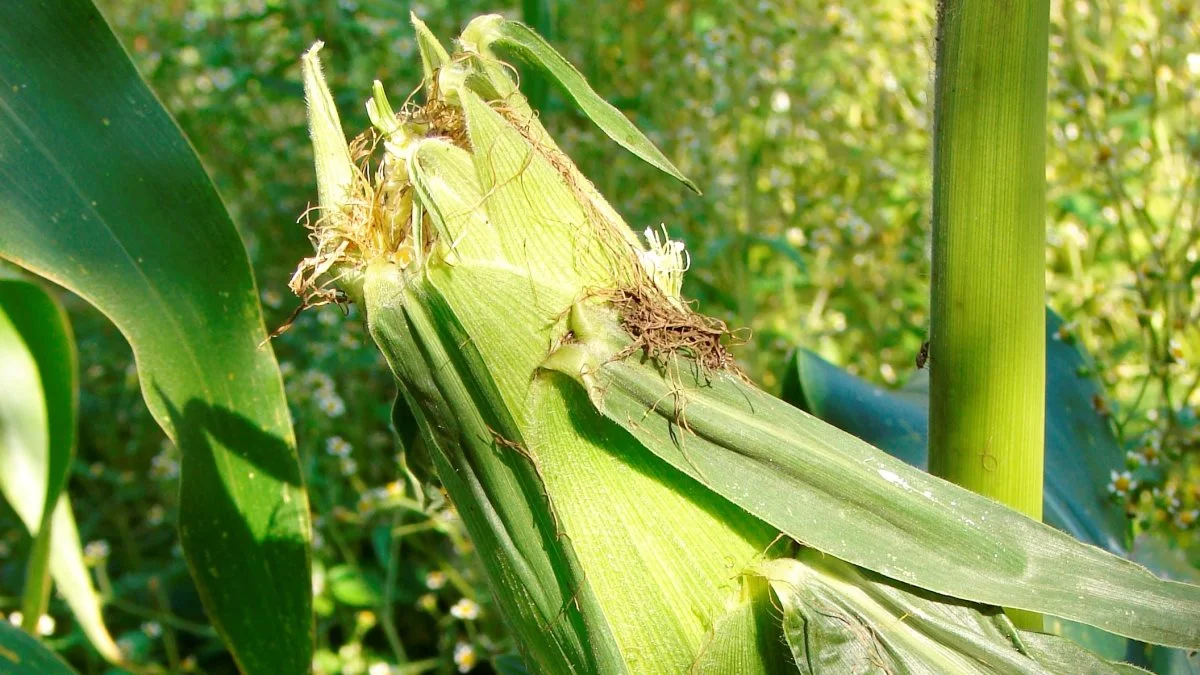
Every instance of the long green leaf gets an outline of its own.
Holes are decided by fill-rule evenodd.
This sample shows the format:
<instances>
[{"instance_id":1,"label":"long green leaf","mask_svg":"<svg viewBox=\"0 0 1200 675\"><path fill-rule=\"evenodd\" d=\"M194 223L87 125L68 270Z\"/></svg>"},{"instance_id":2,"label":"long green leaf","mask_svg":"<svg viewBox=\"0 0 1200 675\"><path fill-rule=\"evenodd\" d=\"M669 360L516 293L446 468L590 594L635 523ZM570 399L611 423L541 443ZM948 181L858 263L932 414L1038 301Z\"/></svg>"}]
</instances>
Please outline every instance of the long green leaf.
<instances>
[{"instance_id":1,"label":"long green leaf","mask_svg":"<svg viewBox=\"0 0 1200 675\"><path fill-rule=\"evenodd\" d=\"M1 278L0 283L0 369L11 376L0 391L0 489L35 539L27 574L27 596L22 609L31 627L45 611L49 586L46 575L52 578L94 647L109 662L121 661L121 654L103 622L101 605L83 558L82 547L68 499L63 488L74 449L77 400L77 356L66 314L55 298L38 284L21 278ZM56 499L56 506L48 513L41 511L44 498Z\"/></svg>"},{"instance_id":2,"label":"long green leaf","mask_svg":"<svg viewBox=\"0 0 1200 675\"><path fill-rule=\"evenodd\" d=\"M8 675L77 675L75 671L35 638L10 625L6 621L0 620L0 671Z\"/></svg>"},{"instance_id":3,"label":"long green leaf","mask_svg":"<svg viewBox=\"0 0 1200 675\"><path fill-rule=\"evenodd\" d=\"M185 555L209 614L244 672L296 673L309 671L312 640L308 510L279 371L270 350L256 347L266 335L245 250L216 193L188 143L140 77L95 6L81 0L13 4L0 24L0 254L78 293L110 317L133 346L145 399L156 420L182 450L180 529Z\"/></svg>"},{"instance_id":4,"label":"long green leaf","mask_svg":"<svg viewBox=\"0 0 1200 675\"><path fill-rule=\"evenodd\" d=\"M546 364L584 384L600 412L623 426L656 455L803 544L894 579L944 595L986 604L1029 610L1071 619L1143 641L1192 648L1200 646L1200 587L1158 579L1142 567L1085 544L988 499L928 475L726 373L701 373L682 364L665 375L651 362L617 357L630 340L607 312L576 305L569 325L578 342L560 349Z\"/></svg>"},{"instance_id":5,"label":"long green leaf","mask_svg":"<svg viewBox=\"0 0 1200 675\"><path fill-rule=\"evenodd\" d=\"M489 15L476 18L465 29L461 38L462 42L486 51L497 47L529 65L540 69L567 94L592 121L614 141L651 165L675 178L699 194L699 188L678 170L662 152L616 108L599 96L576 69L539 35L521 22L509 21L498 15Z\"/></svg>"}]
</instances>

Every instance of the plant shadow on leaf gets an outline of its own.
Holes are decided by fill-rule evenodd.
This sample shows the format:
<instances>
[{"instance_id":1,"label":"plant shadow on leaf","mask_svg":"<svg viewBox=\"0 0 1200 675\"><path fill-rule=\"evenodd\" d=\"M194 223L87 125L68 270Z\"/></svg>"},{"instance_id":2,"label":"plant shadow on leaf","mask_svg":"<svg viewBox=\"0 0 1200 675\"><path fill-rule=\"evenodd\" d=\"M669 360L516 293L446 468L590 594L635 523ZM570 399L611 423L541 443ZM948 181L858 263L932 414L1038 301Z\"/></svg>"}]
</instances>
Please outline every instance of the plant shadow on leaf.
<instances>
[{"instance_id":1,"label":"plant shadow on leaf","mask_svg":"<svg viewBox=\"0 0 1200 675\"><path fill-rule=\"evenodd\" d=\"M262 596L250 606L275 605L278 616L290 618L290 625L276 625L264 632L261 618L249 612L227 613L218 630L258 636L269 644L278 640L279 631L314 631L309 606L297 602L288 590L308 578L311 561L305 540L295 537L296 510L308 508L303 498L265 499L275 505L270 512L257 516L234 499L225 481L232 477L278 483L300 495L303 487L299 468L285 440L266 432L241 414L194 399L188 402L181 414L164 395L161 400L178 435L180 446L190 449L182 456L181 477L212 478L199 484L196 479L180 480L180 535L193 578L212 578L213 583L196 585L207 606L245 601L246 594ZM295 652L292 663L244 661L246 655L268 654L271 650L248 650L240 655L239 664L245 672L304 672L309 666L309 655ZM272 579L274 584L252 586L216 577L216 569L235 570L239 566L246 570L248 579ZM210 443L223 444L244 465L218 467ZM301 558L309 563L300 569L270 568L269 561ZM238 589L224 600L213 597L214 590L227 595L234 588ZM210 545L217 534L224 545L220 547Z\"/></svg>"}]
</instances>

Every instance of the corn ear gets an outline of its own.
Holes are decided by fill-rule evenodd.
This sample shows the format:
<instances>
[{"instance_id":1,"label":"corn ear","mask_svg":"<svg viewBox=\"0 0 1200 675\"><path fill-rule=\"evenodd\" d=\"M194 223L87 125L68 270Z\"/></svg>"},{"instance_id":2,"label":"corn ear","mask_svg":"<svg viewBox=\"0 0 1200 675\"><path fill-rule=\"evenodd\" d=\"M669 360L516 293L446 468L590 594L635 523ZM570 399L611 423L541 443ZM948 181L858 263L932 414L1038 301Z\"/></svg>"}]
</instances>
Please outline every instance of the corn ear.
<instances>
[{"instance_id":1,"label":"corn ear","mask_svg":"<svg viewBox=\"0 0 1200 675\"><path fill-rule=\"evenodd\" d=\"M1034 611L1070 619L1146 642L1189 648L1200 646L1200 586L1159 579L1141 566L1084 543L981 496L916 469L827 424L764 393L738 377L724 372L708 372L683 358L663 366L650 361L622 357L631 341L613 310L582 303L573 307L569 326L575 342L563 346L543 365L568 375L585 387L598 411L625 428L658 457L805 545L907 584L968 601Z\"/></svg>"},{"instance_id":2,"label":"corn ear","mask_svg":"<svg viewBox=\"0 0 1200 675\"><path fill-rule=\"evenodd\" d=\"M411 412L434 466L479 551L501 607L534 669L544 672L685 672L712 642L762 665L770 661L750 656L770 641L722 628L726 614L764 611L765 592L747 596L741 573L763 559L778 533L645 453L631 436L597 414L570 380L538 368L560 331L564 312L589 289L622 286L642 278L633 233L549 139L498 61L471 52L442 60L430 35L422 49L430 69L431 101L422 119L388 118L386 96L378 85L367 108L386 143L382 167L373 181L349 191L381 206L364 212L341 208L315 226L319 254L302 265L307 280L317 268L364 307L370 332L395 374L402 394L396 410ZM702 672L745 672L709 661Z\"/></svg>"},{"instance_id":3,"label":"corn ear","mask_svg":"<svg viewBox=\"0 0 1200 675\"><path fill-rule=\"evenodd\" d=\"M316 254L301 264L292 287L307 299L334 284L364 308L369 331L399 382L398 420L410 413L435 468L478 549L501 609L535 672L795 672L797 655L784 650L762 569L800 543L906 583L968 600L1047 611L1171 645L1196 642L1194 588L1158 581L1138 568L1091 554L979 497L932 479L764 394L733 375L716 323L692 314L677 293L687 256L679 245L650 235L645 246L550 138L489 46L510 42L525 50L616 140L639 147L650 142L594 102L599 98L551 50L497 17L474 21L452 56L416 21L429 99L420 109L395 111L378 85L367 108L384 143L375 171L355 166L341 202L325 203L340 187L342 160L317 166L323 214L312 227ZM631 337L631 315L640 312L687 333L688 348ZM317 151L345 143L335 114L310 109ZM303 61L310 101L330 101L314 51ZM1073 563L1116 588L1082 584ZM353 160L369 159L367 142L354 143ZM667 170L644 146L639 155ZM861 575L850 585L875 583Z\"/></svg>"}]
</instances>

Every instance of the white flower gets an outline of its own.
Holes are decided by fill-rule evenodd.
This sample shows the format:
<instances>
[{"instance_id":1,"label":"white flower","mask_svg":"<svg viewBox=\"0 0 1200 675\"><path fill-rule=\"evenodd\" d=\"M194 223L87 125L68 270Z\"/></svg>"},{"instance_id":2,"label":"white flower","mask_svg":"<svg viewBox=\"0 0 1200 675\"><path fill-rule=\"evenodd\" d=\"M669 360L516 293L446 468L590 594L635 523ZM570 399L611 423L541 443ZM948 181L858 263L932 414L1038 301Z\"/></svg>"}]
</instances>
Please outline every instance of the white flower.
<instances>
[{"instance_id":1,"label":"white flower","mask_svg":"<svg viewBox=\"0 0 1200 675\"><path fill-rule=\"evenodd\" d=\"M444 587L446 583L446 576L444 572L437 570L428 573L425 578L425 585L432 590L438 590Z\"/></svg>"},{"instance_id":2,"label":"white flower","mask_svg":"<svg viewBox=\"0 0 1200 675\"><path fill-rule=\"evenodd\" d=\"M1114 470L1110 473L1111 480L1108 486L1108 490L1111 494L1123 497L1136 488L1138 484L1129 471L1118 472Z\"/></svg>"},{"instance_id":3,"label":"white flower","mask_svg":"<svg viewBox=\"0 0 1200 675\"><path fill-rule=\"evenodd\" d=\"M104 560L110 555L110 547L106 540L95 540L90 542L85 546L84 551L85 558L90 561L97 562Z\"/></svg>"},{"instance_id":4,"label":"white flower","mask_svg":"<svg viewBox=\"0 0 1200 675\"><path fill-rule=\"evenodd\" d=\"M19 611L15 611L10 614L8 618L10 623L15 626L20 627L23 621L23 613Z\"/></svg>"},{"instance_id":5,"label":"white flower","mask_svg":"<svg viewBox=\"0 0 1200 675\"><path fill-rule=\"evenodd\" d=\"M140 628L145 635L151 638L159 638L162 634L162 625L155 621L147 621L142 624Z\"/></svg>"},{"instance_id":6,"label":"white flower","mask_svg":"<svg viewBox=\"0 0 1200 675\"><path fill-rule=\"evenodd\" d=\"M173 456L173 450L169 447L165 447L162 451L154 456L151 460L151 475L157 478L170 480L178 477L179 473L179 463Z\"/></svg>"},{"instance_id":7,"label":"white flower","mask_svg":"<svg viewBox=\"0 0 1200 675\"><path fill-rule=\"evenodd\" d=\"M477 663L478 657L473 645L467 642L460 641L456 644L453 655L453 658L459 673L466 673L471 671Z\"/></svg>"},{"instance_id":8,"label":"white flower","mask_svg":"<svg viewBox=\"0 0 1200 675\"><path fill-rule=\"evenodd\" d=\"M320 410L329 417L334 418L341 416L345 411L345 406L344 402L341 398L331 391L318 390L317 395L317 405Z\"/></svg>"},{"instance_id":9,"label":"white flower","mask_svg":"<svg viewBox=\"0 0 1200 675\"><path fill-rule=\"evenodd\" d=\"M212 81L217 90L224 91L231 87L234 83L235 79L232 70L226 66L213 71L211 78ZM271 305L276 308L279 305Z\"/></svg>"},{"instance_id":10,"label":"white flower","mask_svg":"<svg viewBox=\"0 0 1200 675\"><path fill-rule=\"evenodd\" d=\"M37 623L37 633L44 637L52 635L54 633L56 626L56 622L54 618L44 613L39 619Z\"/></svg>"},{"instance_id":11,"label":"white flower","mask_svg":"<svg viewBox=\"0 0 1200 675\"><path fill-rule=\"evenodd\" d=\"M368 675L390 675L394 672L392 667L386 663L382 662L374 662L368 669Z\"/></svg>"},{"instance_id":12,"label":"white flower","mask_svg":"<svg viewBox=\"0 0 1200 675\"><path fill-rule=\"evenodd\" d=\"M341 459L340 464L340 470L344 476L349 476L354 475L357 471L357 462L352 458L346 457Z\"/></svg>"},{"instance_id":13,"label":"white flower","mask_svg":"<svg viewBox=\"0 0 1200 675\"><path fill-rule=\"evenodd\" d=\"M771 96L771 109L775 112L780 114L788 112L791 107L791 102L790 97L787 92L781 89L776 89Z\"/></svg>"},{"instance_id":14,"label":"white flower","mask_svg":"<svg viewBox=\"0 0 1200 675\"><path fill-rule=\"evenodd\" d=\"M273 289L266 289L261 294L261 299L264 304L271 308L277 308L281 306L283 299L280 293Z\"/></svg>"},{"instance_id":15,"label":"white flower","mask_svg":"<svg viewBox=\"0 0 1200 675\"><path fill-rule=\"evenodd\" d=\"M462 598L450 608L451 615L461 620L471 621L478 618L481 610L479 605L475 602L467 598Z\"/></svg>"},{"instance_id":16,"label":"white flower","mask_svg":"<svg viewBox=\"0 0 1200 675\"><path fill-rule=\"evenodd\" d=\"M326 440L326 450L328 454L342 458L349 457L352 451L352 445L339 436L332 436Z\"/></svg>"}]
</instances>

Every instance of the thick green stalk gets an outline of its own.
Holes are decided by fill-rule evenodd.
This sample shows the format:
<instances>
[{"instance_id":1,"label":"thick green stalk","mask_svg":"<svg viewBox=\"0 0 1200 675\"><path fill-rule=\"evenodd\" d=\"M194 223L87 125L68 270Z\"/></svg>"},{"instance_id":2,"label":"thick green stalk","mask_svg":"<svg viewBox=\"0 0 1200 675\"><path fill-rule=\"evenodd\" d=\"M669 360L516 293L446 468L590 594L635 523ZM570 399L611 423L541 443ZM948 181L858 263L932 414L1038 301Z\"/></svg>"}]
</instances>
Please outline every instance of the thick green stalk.
<instances>
[{"instance_id":1,"label":"thick green stalk","mask_svg":"<svg viewBox=\"0 0 1200 675\"><path fill-rule=\"evenodd\" d=\"M1044 171L1049 0L942 0L939 5L936 81L933 206L933 258L931 344L930 472L1041 519L1042 504L1045 376L1044 310L1045 188Z\"/></svg>"}]
</instances>

